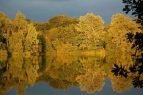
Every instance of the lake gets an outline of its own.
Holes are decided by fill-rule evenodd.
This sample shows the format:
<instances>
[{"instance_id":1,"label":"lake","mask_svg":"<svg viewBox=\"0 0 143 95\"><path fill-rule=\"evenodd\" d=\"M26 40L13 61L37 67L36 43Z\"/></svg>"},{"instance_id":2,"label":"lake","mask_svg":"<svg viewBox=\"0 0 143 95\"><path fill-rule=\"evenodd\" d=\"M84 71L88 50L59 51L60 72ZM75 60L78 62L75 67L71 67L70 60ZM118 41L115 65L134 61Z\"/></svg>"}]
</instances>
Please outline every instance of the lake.
<instances>
[{"instance_id":1,"label":"lake","mask_svg":"<svg viewBox=\"0 0 143 95\"><path fill-rule=\"evenodd\" d=\"M143 91L142 87L143 75L142 73L139 73L139 68L143 65L135 65L136 61L131 55L127 54L110 54L103 57L104 56L94 55L86 55L59 54L53 55L55 54L51 55L41 56L36 56L24 57L20 56L10 57L6 59L0 60L0 95L136 95L142 95ZM137 70L132 71L132 68L138 68Z\"/></svg>"}]
</instances>

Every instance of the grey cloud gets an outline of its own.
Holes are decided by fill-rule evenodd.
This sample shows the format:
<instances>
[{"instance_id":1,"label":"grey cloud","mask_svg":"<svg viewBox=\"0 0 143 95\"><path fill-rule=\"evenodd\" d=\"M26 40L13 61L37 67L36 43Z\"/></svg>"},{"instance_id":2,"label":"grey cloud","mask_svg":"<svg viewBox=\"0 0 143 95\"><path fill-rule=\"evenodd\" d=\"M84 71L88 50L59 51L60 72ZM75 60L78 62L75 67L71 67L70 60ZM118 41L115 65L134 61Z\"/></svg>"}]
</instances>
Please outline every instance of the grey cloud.
<instances>
[{"instance_id":1,"label":"grey cloud","mask_svg":"<svg viewBox=\"0 0 143 95\"><path fill-rule=\"evenodd\" d=\"M71 0L48 0L51 1L55 1L59 2L64 1L73 1Z\"/></svg>"},{"instance_id":2,"label":"grey cloud","mask_svg":"<svg viewBox=\"0 0 143 95\"><path fill-rule=\"evenodd\" d=\"M0 11L2 11L6 13L10 18L14 18L17 11L20 11L25 14L27 18L29 18L33 21L46 21L53 16L62 14L66 14L69 16L75 16L77 17L85 15L87 13L92 12L96 15L100 15L106 23L109 23L111 18L113 14L120 13L125 13L121 11L124 5L123 5L121 0L0 0Z\"/></svg>"}]
</instances>

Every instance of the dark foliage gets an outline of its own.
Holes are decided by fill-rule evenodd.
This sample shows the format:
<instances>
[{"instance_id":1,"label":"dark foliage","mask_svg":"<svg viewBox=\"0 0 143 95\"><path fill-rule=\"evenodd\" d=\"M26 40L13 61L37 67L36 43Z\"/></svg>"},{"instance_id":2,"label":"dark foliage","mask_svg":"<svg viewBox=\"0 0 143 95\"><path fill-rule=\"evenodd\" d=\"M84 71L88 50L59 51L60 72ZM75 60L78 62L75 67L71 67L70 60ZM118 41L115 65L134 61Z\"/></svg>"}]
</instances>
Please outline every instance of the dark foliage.
<instances>
[{"instance_id":1,"label":"dark foliage","mask_svg":"<svg viewBox=\"0 0 143 95\"><path fill-rule=\"evenodd\" d=\"M133 40L134 34L133 34L130 32L126 34L127 36L127 41L131 43L132 41L133 43Z\"/></svg>"},{"instance_id":2,"label":"dark foliage","mask_svg":"<svg viewBox=\"0 0 143 95\"><path fill-rule=\"evenodd\" d=\"M133 15L139 18L139 20L137 20L137 23L141 23L142 26L143 24L143 10L142 12L143 8L143 0L122 0L123 2L124 4L125 2L125 8L124 6L123 11L125 11L125 13L130 13L128 12L132 11L132 15Z\"/></svg>"},{"instance_id":3,"label":"dark foliage","mask_svg":"<svg viewBox=\"0 0 143 95\"><path fill-rule=\"evenodd\" d=\"M134 78L133 79L133 84L135 88L137 87L142 88L143 86L143 80L139 80L139 76L138 76Z\"/></svg>"},{"instance_id":4,"label":"dark foliage","mask_svg":"<svg viewBox=\"0 0 143 95\"><path fill-rule=\"evenodd\" d=\"M121 76L126 77L127 77L128 71L127 73L127 69L126 71L122 65L120 67L116 64L114 64L115 68L113 68L111 72L115 74L114 75L123 77Z\"/></svg>"},{"instance_id":5,"label":"dark foliage","mask_svg":"<svg viewBox=\"0 0 143 95\"><path fill-rule=\"evenodd\" d=\"M127 35L127 38L128 42L133 43L132 47L130 48L135 49L139 51L143 51L143 33L136 32L136 34L135 35L129 32L130 33L125 34Z\"/></svg>"},{"instance_id":6,"label":"dark foliage","mask_svg":"<svg viewBox=\"0 0 143 95\"><path fill-rule=\"evenodd\" d=\"M141 24L142 26L138 28L140 28L143 29L143 4L143 0L122 0L125 5L125 8L124 6L123 11L127 12L125 13L130 13L128 12L132 11L132 15L135 15L133 16L138 17L138 20L137 18L136 22ZM135 35L131 33L127 33L127 38L128 42L132 42L133 44L131 48L133 49L134 47L136 50L135 55L136 57L136 52L139 51L143 51L143 33L141 33L137 31L136 30L136 34Z\"/></svg>"}]
</instances>

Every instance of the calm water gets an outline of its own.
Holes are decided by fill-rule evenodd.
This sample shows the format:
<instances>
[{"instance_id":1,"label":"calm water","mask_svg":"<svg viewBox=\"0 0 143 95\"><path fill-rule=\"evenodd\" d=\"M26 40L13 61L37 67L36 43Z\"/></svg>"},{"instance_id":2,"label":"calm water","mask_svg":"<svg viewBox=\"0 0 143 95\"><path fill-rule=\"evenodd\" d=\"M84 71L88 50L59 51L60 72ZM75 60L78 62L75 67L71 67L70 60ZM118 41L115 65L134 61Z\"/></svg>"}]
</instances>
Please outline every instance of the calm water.
<instances>
[{"instance_id":1,"label":"calm water","mask_svg":"<svg viewBox=\"0 0 143 95\"><path fill-rule=\"evenodd\" d=\"M125 91L121 93L119 93L115 91L113 91L110 80L108 79L105 80L106 85L103 87L102 91L95 92L94 94L89 94L85 91L80 91L79 87L75 88L69 88L66 90L53 89L53 88L46 83L38 83L31 87L26 88L26 94L24 95L142 95L143 91L142 89L138 89L132 88L129 90ZM14 88L12 89L8 92L4 95L16 95L16 89Z\"/></svg>"},{"instance_id":2,"label":"calm water","mask_svg":"<svg viewBox=\"0 0 143 95\"><path fill-rule=\"evenodd\" d=\"M135 62L131 56L126 54L114 55L109 55L105 57L103 57L100 55L94 55L90 56L82 55L68 55L63 54L63 55L38 56L33 56L25 58L19 56L0 61L0 95L143 95L143 89L141 88L137 85L138 89L134 87L133 83L139 83L138 81L143 79L143 74L138 75L138 73L136 72L130 72L130 67L134 65L134 61ZM124 73L116 76L116 72L112 72L115 68L117 64L120 69L120 66L122 66ZM139 80L134 82L134 78L138 77L139 75ZM125 72L128 71L127 76L126 76Z\"/></svg>"}]
</instances>

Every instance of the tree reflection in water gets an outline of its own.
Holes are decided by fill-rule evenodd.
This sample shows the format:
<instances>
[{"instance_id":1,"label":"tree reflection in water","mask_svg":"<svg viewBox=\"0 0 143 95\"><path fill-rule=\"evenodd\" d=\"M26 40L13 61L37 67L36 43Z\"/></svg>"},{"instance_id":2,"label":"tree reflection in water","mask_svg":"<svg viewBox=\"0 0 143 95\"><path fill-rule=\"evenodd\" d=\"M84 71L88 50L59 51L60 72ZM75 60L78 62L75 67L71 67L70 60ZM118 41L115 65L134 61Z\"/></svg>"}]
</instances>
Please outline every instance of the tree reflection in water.
<instances>
[{"instance_id":1,"label":"tree reflection in water","mask_svg":"<svg viewBox=\"0 0 143 95\"><path fill-rule=\"evenodd\" d=\"M1 61L2 64L0 68L0 90L1 88L0 94L3 95L7 92L12 88L15 87L17 90L17 95L24 95L25 91L26 88L35 84L35 83L44 82L48 84L52 87L56 89L66 90L70 87L76 87L80 86L81 91L85 91L88 93L94 93L97 91L101 91L105 85L104 80L107 78L111 79L113 91L114 90L118 92L122 92L126 90L129 90L132 86L133 85L136 87L142 87L143 80L142 67L142 57L141 57L136 60L136 64L132 63L131 56L125 55L112 55L106 56L106 63L103 62L104 58L97 56L90 56L72 55L64 55L60 54L62 55L39 56L23 57L17 56L9 58L6 60ZM122 64L113 64L116 62L122 62ZM120 61L124 59L124 62ZM127 63L131 63L131 64L127 64ZM112 66L114 66L113 70ZM6 68L8 69L3 69Z\"/></svg>"},{"instance_id":2,"label":"tree reflection in water","mask_svg":"<svg viewBox=\"0 0 143 95\"><path fill-rule=\"evenodd\" d=\"M134 64L129 66L129 68L125 69L121 64L120 66L116 64L113 65L116 67L113 68L111 72L114 73L115 77L116 76L126 77L124 78L131 77L129 75L133 74L136 75L132 77L132 83L135 88L137 87L142 88L143 86L143 52L140 57L137 57Z\"/></svg>"}]
</instances>

